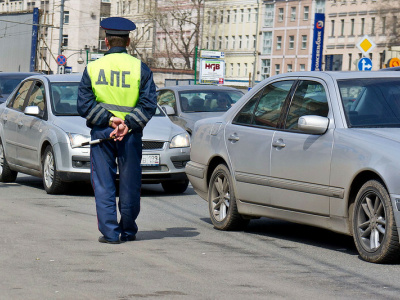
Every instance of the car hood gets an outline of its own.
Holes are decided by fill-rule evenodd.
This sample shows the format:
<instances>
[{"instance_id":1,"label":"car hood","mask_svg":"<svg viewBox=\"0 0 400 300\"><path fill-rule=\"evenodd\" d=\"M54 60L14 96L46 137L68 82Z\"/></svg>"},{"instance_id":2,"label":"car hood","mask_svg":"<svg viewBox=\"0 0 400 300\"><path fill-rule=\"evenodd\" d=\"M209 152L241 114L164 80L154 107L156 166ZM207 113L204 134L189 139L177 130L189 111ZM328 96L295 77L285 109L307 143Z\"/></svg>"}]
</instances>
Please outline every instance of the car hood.
<instances>
[{"instance_id":1,"label":"car hood","mask_svg":"<svg viewBox=\"0 0 400 300\"><path fill-rule=\"evenodd\" d=\"M360 132L361 133L368 134L381 137L387 139L397 142L400 142L400 129L398 128L365 128L361 129L356 129L355 130Z\"/></svg>"},{"instance_id":2,"label":"car hood","mask_svg":"<svg viewBox=\"0 0 400 300\"><path fill-rule=\"evenodd\" d=\"M82 134L86 135L90 135L90 130L91 129L86 126L86 119L83 118L79 116L59 116L55 118L54 119L53 124L59 127L66 132Z\"/></svg>"},{"instance_id":3,"label":"car hood","mask_svg":"<svg viewBox=\"0 0 400 300\"><path fill-rule=\"evenodd\" d=\"M146 126L143 133L143 140L147 140L168 141L174 136L180 133L186 132L181 128L170 121L168 117L162 117L156 116L151 119ZM81 134L90 135L90 129L86 125L86 119L78 116L64 116L55 118L53 124L61 128L66 132L77 133Z\"/></svg>"},{"instance_id":4,"label":"car hood","mask_svg":"<svg viewBox=\"0 0 400 300\"><path fill-rule=\"evenodd\" d=\"M186 132L182 128L172 123L168 117L162 116L154 116L148 123L144 129L143 136L143 140L170 141L172 137L178 134Z\"/></svg>"},{"instance_id":5,"label":"car hood","mask_svg":"<svg viewBox=\"0 0 400 300\"><path fill-rule=\"evenodd\" d=\"M195 112L193 113L182 113L181 116L182 117L185 119L190 120L194 122L201 119L216 117L223 115L226 112Z\"/></svg>"}]
</instances>

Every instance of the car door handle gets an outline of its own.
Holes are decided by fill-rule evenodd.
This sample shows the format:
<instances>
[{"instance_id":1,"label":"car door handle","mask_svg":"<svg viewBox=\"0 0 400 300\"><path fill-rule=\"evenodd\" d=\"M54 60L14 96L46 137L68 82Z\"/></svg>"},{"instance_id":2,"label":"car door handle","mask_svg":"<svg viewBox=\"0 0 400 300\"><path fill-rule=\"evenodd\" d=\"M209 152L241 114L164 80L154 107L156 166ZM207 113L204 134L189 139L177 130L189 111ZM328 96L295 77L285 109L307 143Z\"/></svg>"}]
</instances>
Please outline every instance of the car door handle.
<instances>
[{"instance_id":1,"label":"car door handle","mask_svg":"<svg viewBox=\"0 0 400 300\"><path fill-rule=\"evenodd\" d=\"M276 148L283 148L287 145L282 141L284 140L280 139L272 143L272 146Z\"/></svg>"},{"instance_id":2,"label":"car door handle","mask_svg":"<svg viewBox=\"0 0 400 300\"><path fill-rule=\"evenodd\" d=\"M233 134L229 136L228 140L234 142L239 141L239 137L235 134Z\"/></svg>"},{"instance_id":3,"label":"car door handle","mask_svg":"<svg viewBox=\"0 0 400 300\"><path fill-rule=\"evenodd\" d=\"M19 121L18 124L19 127L22 127L23 125L22 121Z\"/></svg>"},{"instance_id":4,"label":"car door handle","mask_svg":"<svg viewBox=\"0 0 400 300\"><path fill-rule=\"evenodd\" d=\"M3 122L6 123L7 121L7 116L3 116Z\"/></svg>"}]
</instances>

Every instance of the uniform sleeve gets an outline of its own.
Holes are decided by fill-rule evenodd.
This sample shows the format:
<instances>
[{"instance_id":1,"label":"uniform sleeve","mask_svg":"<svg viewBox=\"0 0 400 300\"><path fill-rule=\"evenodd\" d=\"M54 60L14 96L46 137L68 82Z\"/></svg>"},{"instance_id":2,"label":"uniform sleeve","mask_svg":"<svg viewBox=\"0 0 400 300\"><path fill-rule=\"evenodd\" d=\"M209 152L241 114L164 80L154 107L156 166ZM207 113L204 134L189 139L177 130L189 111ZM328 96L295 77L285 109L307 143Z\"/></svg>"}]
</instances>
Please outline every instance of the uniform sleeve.
<instances>
[{"instance_id":1,"label":"uniform sleeve","mask_svg":"<svg viewBox=\"0 0 400 300\"><path fill-rule=\"evenodd\" d=\"M91 81L86 68L85 69L79 87L78 91L77 108L78 113L83 117L86 118L88 127L98 126L102 126L107 127L112 114L97 103L96 98L93 92L92 88Z\"/></svg>"},{"instance_id":2,"label":"uniform sleeve","mask_svg":"<svg viewBox=\"0 0 400 300\"><path fill-rule=\"evenodd\" d=\"M128 127L134 131L141 130L145 127L147 123L156 112L157 105L156 88L155 84L153 80L153 75L151 70L142 61L141 68L141 78L139 95L139 99L137 104L133 111L125 117L125 123Z\"/></svg>"}]
</instances>

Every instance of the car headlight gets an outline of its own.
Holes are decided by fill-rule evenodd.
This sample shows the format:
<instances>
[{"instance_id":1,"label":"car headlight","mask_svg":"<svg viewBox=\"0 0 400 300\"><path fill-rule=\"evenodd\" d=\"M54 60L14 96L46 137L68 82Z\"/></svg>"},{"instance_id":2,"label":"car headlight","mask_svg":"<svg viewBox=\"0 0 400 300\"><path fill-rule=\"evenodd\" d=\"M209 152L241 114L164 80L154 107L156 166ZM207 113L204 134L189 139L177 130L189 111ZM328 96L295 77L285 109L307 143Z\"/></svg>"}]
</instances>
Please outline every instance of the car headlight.
<instances>
[{"instance_id":1,"label":"car headlight","mask_svg":"<svg viewBox=\"0 0 400 300\"><path fill-rule=\"evenodd\" d=\"M190 147L190 137L188 133L181 133L181 134L174 136L171 140L170 144L170 148L179 148Z\"/></svg>"},{"instance_id":2,"label":"car headlight","mask_svg":"<svg viewBox=\"0 0 400 300\"><path fill-rule=\"evenodd\" d=\"M70 143L72 148L77 147L78 147L84 142L89 142L91 139L91 137L86 135L71 133L67 133L68 137L69 137ZM83 146L86 147L90 147L88 146Z\"/></svg>"}]
</instances>

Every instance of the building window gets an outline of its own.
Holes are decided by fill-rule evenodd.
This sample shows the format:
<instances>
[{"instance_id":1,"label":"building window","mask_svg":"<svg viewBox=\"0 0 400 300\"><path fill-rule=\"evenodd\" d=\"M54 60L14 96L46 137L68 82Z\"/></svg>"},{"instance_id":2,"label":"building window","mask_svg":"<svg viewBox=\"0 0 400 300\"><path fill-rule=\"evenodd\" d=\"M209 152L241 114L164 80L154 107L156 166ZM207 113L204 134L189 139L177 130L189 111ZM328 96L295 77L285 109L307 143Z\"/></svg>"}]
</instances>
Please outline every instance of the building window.
<instances>
[{"instance_id":1,"label":"building window","mask_svg":"<svg viewBox=\"0 0 400 300\"><path fill-rule=\"evenodd\" d=\"M351 19L351 34L349 35L354 36L354 28L355 20L353 19Z\"/></svg>"},{"instance_id":2,"label":"building window","mask_svg":"<svg viewBox=\"0 0 400 300\"><path fill-rule=\"evenodd\" d=\"M305 71L305 64L300 64L300 71Z\"/></svg>"},{"instance_id":3,"label":"building window","mask_svg":"<svg viewBox=\"0 0 400 300\"><path fill-rule=\"evenodd\" d=\"M244 63L244 75L247 76L248 74L248 64L246 63Z\"/></svg>"},{"instance_id":4,"label":"building window","mask_svg":"<svg viewBox=\"0 0 400 300\"><path fill-rule=\"evenodd\" d=\"M257 40L256 39L256 35L253 35L253 48L255 49L256 48L256 44Z\"/></svg>"},{"instance_id":5,"label":"building window","mask_svg":"<svg viewBox=\"0 0 400 300\"><path fill-rule=\"evenodd\" d=\"M233 18L234 16L233 21L235 23L237 23L237 11L238 10L234 9Z\"/></svg>"},{"instance_id":6,"label":"building window","mask_svg":"<svg viewBox=\"0 0 400 300\"><path fill-rule=\"evenodd\" d=\"M220 12L220 22L222 25L224 17L224 12L222 9Z\"/></svg>"},{"instance_id":7,"label":"building window","mask_svg":"<svg viewBox=\"0 0 400 300\"><path fill-rule=\"evenodd\" d=\"M247 12L248 10L248 17L247 21L250 22L251 22L251 8L248 8Z\"/></svg>"},{"instance_id":8,"label":"building window","mask_svg":"<svg viewBox=\"0 0 400 300\"><path fill-rule=\"evenodd\" d=\"M235 36L232 36L232 49L235 49Z\"/></svg>"},{"instance_id":9,"label":"building window","mask_svg":"<svg viewBox=\"0 0 400 300\"><path fill-rule=\"evenodd\" d=\"M334 37L335 29L335 20L331 20L331 37Z\"/></svg>"},{"instance_id":10,"label":"building window","mask_svg":"<svg viewBox=\"0 0 400 300\"><path fill-rule=\"evenodd\" d=\"M279 50L281 49L282 45L282 36L277 36L277 40L276 49Z\"/></svg>"},{"instance_id":11,"label":"building window","mask_svg":"<svg viewBox=\"0 0 400 300\"><path fill-rule=\"evenodd\" d=\"M375 35L375 17L374 17L372 18L371 19L371 35Z\"/></svg>"},{"instance_id":12,"label":"building window","mask_svg":"<svg viewBox=\"0 0 400 300\"><path fill-rule=\"evenodd\" d=\"M218 39L218 49L221 50L222 48L222 36L219 36Z\"/></svg>"},{"instance_id":13,"label":"building window","mask_svg":"<svg viewBox=\"0 0 400 300\"><path fill-rule=\"evenodd\" d=\"M226 23L230 23L230 10L227 10L227 12Z\"/></svg>"},{"instance_id":14,"label":"building window","mask_svg":"<svg viewBox=\"0 0 400 300\"><path fill-rule=\"evenodd\" d=\"M239 49L242 49L242 35L239 35Z\"/></svg>"},{"instance_id":15,"label":"building window","mask_svg":"<svg viewBox=\"0 0 400 300\"><path fill-rule=\"evenodd\" d=\"M267 4L266 6L265 4L265 8L264 25L266 27L271 27L273 26L274 16L274 4Z\"/></svg>"},{"instance_id":16,"label":"building window","mask_svg":"<svg viewBox=\"0 0 400 300\"><path fill-rule=\"evenodd\" d=\"M292 66L292 64L288 64L287 67L287 72L292 72L293 71Z\"/></svg>"},{"instance_id":17,"label":"building window","mask_svg":"<svg viewBox=\"0 0 400 300\"><path fill-rule=\"evenodd\" d=\"M361 35L364 35L365 33L364 34L365 30L365 18L361 18Z\"/></svg>"},{"instance_id":18,"label":"building window","mask_svg":"<svg viewBox=\"0 0 400 300\"><path fill-rule=\"evenodd\" d=\"M64 24L69 24L69 11L64 11L64 21L63 19Z\"/></svg>"},{"instance_id":19,"label":"building window","mask_svg":"<svg viewBox=\"0 0 400 300\"><path fill-rule=\"evenodd\" d=\"M341 36L344 36L344 26L345 24L344 19L341 19Z\"/></svg>"},{"instance_id":20,"label":"building window","mask_svg":"<svg viewBox=\"0 0 400 300\"><path fill-rule=\"evenodd\" d=\"M307 35L302 35L302 49L306 49L307 47Z\"/></svg>"},{"instance_id":21,"label":"building window","mask_svg":"<svg viewBox=\"0 0 400 300\"><path fill-rule=\"evenodd\" d=\"M225 36L225 49L228 49L229 47L229 40L228 36Z\"/></svg>"},{"instance_id":22,"label":"building window","mask_svg":"<svg viewBox=\"0 0 400 300\"><path fill-rule=\"evenodd\" d=\"M249 47L250 39L249 35L246 35L246 48L249 49L250 45Z\"/></svg>"},{"instance_id":23,"label":"building window","mask_svg":"<svg viewBox=\"0 0 400 300\"><path fill-rule=\"evenodd\" d=\"M241 75L241 67L240 63L237 63L237 76L240 77Z\"/></svg>"},{"instance_id":24,"label":"building window","mask_svg":"<svg viewBox=\"0 0 400 300\"><path fill-rule=\"evenodd\" d=\"M296 19L296 7L291 7L291 21L295 21Z\"/></svg>"},{"instance_id":25,"label":"building window","mask_svg":"<svg viewBox=\"0 0 400 300\"><path fill-rule=\"evenodd\" d=\"M234 66L232 62L230 65L230 75L233 76L234 68Z\"/></svg>"},{"instance_id":26,"label":"building window","mask_svg":"<svg viewBox=\"0 0 400 300\"><path fill-rule=\"evenodd\" d=\"M272 32L264 32L263 35L263 43L262 54L271 54L272 46Z\"/></svg>"},{"instance_id":27,"label":"building window","mask_svg":"<svg viewBox=\"0 0 400 300\"><path fill-rule=\"evenodd\" d=\"M349 59L348 64L348 70L351 71L352 65L352 53L349 53L348 58Z\"/></svg>"},{"instance_id":28,"label":"building window","mask_svg":"<svg viewBox=\"0 0 400 300\"><path fill-rule=\"evenodd\" d=\"M294 36L289 36L289 49L294 49Z\"/></svg>"},{"instance_id":29,"label":"building window","mask_svg":"<svg viewBox=\"0 0 400 300\"><path fill-rule=\"evenodd\" d=\"M209 49L209 37L206 37L206 49Z\"/></svg>"},{"instance_id":30,"label":"building window","mask_svg":"<svg viewBox=\"0 0 400 300\"><path fill-rule=\"evenodd\" d=\"M280 64L275 64L275 75L281 74L280 73Z\"/></svg>"},{"instance_id":31,"label":"building window","mask_svg":"<svg viewBox=\"0 0 400 300\"><path fill-rule=\"evenodd\" d=\"M304 13L303 18L305 21L309 19L309 6L305 6L304 9Z\"/></svg>"},{"instance_id":32,"label":"building window","mask_svg":"<svg viewBox=\"0 0 400 300\"><path fill-rule=\"evenodd\" d=\"M68 35L63 35L62 38L62 46L67 47L68 45Z\"/></svg>"},{"instance_id":33,"label":"building window","mask_svg":"<svg viewBox=\"0 0 400 300\"><path fill-rule=\"evenodd\" d=\"M213 24L216 24L217 22L217 11L213 11Z\"/></svg>"},{"instance_id":34,"label":"building window","mask_svg":"<svg viewBox=\"0 0 400 300\"><path fill-rule=\"evenodd\" d=\"M392 26L393 24L392 30L394 35L396 35L397 31L397 16L393 16L393 22Z\"/></svg>"},{"instance_id":35,"label":"building window","mask_svg":"<svg viewBox=\"0 0 400 300\"><path fill-rule=\"evenodd\" d=\"M270 75L270 59L262 59L261 74L261 79L265 79L269 77Z\"/></svg>"},{"instance_id":36,"label":"building window","mask_svg":"<svg viewBox=\"0 0 400 300\"><path fill-rule=\"evenodd\" d=\"M215 37L212 37L211 40L211 45L212 49L215 49Z\"/></svg>"},{"instance_id":37,"label":"building window","mask_svg":"<svg viewBox=\"0 0 400 300\"><path fill-rule=\"evenodd\" d=\"M207 23L210 24L211 20L211 12L209 11L207 11Z\"/></svg>"},{"instance_id":38,"label":"building window","mask_svg":"<svg viewBox=\"0 0 400 300\"><path fill-rule=\"evenodd\" d=\"M278 20L279 22L283 22L284 18L284 10L283 8L279 8L278 15Z\"/></svg>"},{"instance_id":39,"label":"building window","mask_svg":"<svg viewBox=\"0 0 400 300\"><path fill-rule=\"evenodd\" d=\"M244 9L241 9L240 12L241 13L240 18L240 22L243 23L244 21Z\"/></svg>"},{"instance_id":40,"label":"building window","mask_svg":"<svg viewBox=\"0 0 400 300\"><path fill-rule=\"evenodd\" d=\"M382 17L382 34L385 34L386 32L386 17Z\"/></svg>"}]
</instances>

